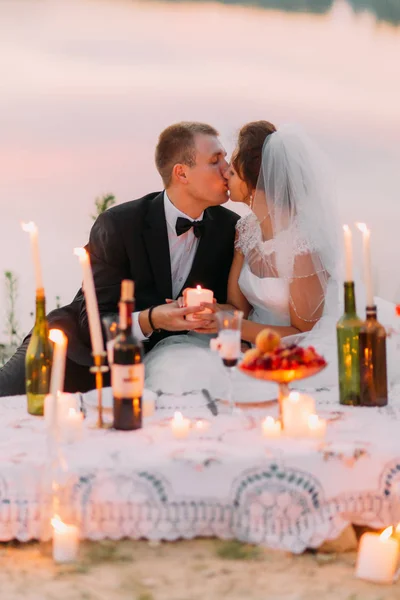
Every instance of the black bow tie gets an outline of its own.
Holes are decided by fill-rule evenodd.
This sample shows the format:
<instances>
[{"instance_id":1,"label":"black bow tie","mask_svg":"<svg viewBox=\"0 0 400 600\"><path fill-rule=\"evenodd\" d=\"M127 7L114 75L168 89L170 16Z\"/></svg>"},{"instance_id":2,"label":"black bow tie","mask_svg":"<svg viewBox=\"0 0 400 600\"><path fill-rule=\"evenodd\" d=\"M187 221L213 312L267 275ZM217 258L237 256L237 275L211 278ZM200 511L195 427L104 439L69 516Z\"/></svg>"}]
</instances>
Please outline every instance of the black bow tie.
<instances>
[{"instance_id":1,"label":"black bow tie","mask_svg":"<svg viewBox=\"0 0 400 600\"><path fill-rule=\"evenodd\" d=\"M193 227L194 234L197 238L201 237L204 230L206 218L201 221L190 221L188 218L178 217L176 223L176 228L175 226L177 237L187 232Z\"/></svg>"}]
</instances>

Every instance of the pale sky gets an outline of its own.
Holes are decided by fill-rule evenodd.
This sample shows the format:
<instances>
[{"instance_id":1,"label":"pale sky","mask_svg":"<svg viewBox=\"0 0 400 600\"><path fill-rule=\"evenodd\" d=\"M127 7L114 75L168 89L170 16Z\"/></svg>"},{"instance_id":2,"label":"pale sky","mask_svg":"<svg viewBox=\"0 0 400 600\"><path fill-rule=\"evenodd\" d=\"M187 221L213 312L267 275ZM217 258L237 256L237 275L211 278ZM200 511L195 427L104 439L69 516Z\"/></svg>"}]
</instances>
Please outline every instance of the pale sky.
<instances>
[{"instance_id":1,"label":"pale sky","mask_svg":"<svg viewBox=\"0 0 400 600\"><path fill-rule=\"evenodd\" d=\"M338 2L329 15L302 15L216 4L144 2L114 0L3 0L0 4L0 72L2 87L0 98L0 272L13 269L19 277L21 322L25 331L29 329L34 297L33 277L27 236L20 229L19 220L35 220L39 227L43 267L49 309L54 308L54 297L60 294L64 304L71 299L80 283L80 270L71 248L86 243L95 197L111 190L121 203L162 187L152 160L159 131L173 122L187 119L208 121L219 129L228 151L232 150L237 129L248 120L267 119L277 124L296 122L302 124L330 156L337 172L339 209L343 221L363 220L371 224L374 263L380 292L388 298L400 297L400 280L392 258L400 255L400 241L396 231L400 222L399 182L400 148L400 90L398 70L400 51L400 29L377 23L367 14L355 16L344 2ZM0 313L5 300L0 287Z\"/></svg>"}]
</instances>

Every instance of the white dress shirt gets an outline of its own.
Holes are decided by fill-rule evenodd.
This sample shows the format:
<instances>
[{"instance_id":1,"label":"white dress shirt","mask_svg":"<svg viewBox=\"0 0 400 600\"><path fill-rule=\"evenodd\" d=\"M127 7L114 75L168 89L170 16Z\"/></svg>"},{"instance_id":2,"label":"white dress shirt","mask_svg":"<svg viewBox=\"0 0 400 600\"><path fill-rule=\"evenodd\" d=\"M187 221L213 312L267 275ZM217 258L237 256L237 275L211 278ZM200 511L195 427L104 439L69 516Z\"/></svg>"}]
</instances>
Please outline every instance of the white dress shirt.
<instances>
[{"instance_id":1,"label":"white dress shirt","mask_svg":"<svg viewBox=\"0 0 400 600\"><path fill-rule=\"evenodd\" d=\"M172 289L173 299L177 298L191 270L195 255L198 247L199 239L194 235L193 228L189 229L186 233L177 236L175 228L178 217L188 218L191 221L202 221L204 214L203 212L197 219L193 219L176 208L169 199L165 190L164 192L164 209L167 228L170 257L171 269ZM141 329L139 322L139 317L140 311L133 313L133 331L136 338L140 341L147 339Z\"/></svg>"}]
</instances>

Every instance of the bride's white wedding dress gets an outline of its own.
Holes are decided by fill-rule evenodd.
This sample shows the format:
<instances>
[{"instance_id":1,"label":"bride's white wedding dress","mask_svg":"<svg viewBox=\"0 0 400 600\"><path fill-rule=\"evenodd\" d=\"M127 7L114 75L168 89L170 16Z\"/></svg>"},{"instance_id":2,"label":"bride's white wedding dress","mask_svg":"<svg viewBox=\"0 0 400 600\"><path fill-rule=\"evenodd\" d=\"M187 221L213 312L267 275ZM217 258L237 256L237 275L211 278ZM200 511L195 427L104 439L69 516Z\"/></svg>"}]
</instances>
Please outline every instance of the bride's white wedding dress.
<instances>
[{"instance_id":1,"label":"bride's white wedding dress","mask_svg":"<svg viewBox=\"0 0 400 600\"><path fill-rule=\"evenodd\" d=\"M146 375L146 387L154 391L177 394L207 388L213 396L220 398L226 396L228 383L226 371L218 354L209 349L210 336L192 333L185 335L171 336L162 341L145 357ZM244 261L238 282L240 289L252 307L248 319L263 325L290 326L289 295L289 284L286 279L275 277L257 277L250 269L248 259L255 247L260 241L258 220L252 213L238 220L236 248L244 254ZM331 334L329 342L318 323L315 329L308 333L284 339L290 342L296 341L302 345L311 343L321 350L330 365L322 379L322 373L314 379L313 386L331 386L337 383L335 336ZM276 385L257 381L237 371L234 377L234 399L241 402L266 400L276 396ZM263 243L265 252L267 246L273 252L275 239ZM282 233L290 236L293 242L294 231ZM334 333L335 321L331 320ZM297 249L301 253L301 243ZM325 321L324 330L328 326Z\"/></svg>"}]
</instances>

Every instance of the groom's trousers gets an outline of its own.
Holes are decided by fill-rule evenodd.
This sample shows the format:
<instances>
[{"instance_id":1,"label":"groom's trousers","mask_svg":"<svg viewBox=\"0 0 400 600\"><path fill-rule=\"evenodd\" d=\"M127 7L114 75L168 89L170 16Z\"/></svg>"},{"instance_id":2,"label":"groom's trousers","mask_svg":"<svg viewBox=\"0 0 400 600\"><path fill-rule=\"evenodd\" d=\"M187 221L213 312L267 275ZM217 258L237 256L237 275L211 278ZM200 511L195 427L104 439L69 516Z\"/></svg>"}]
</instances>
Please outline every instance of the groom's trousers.
<instances>
[{"instance_id":1,"label":"groom's trousers","mask_svg":"<svg viewBox=\"0 0 400 600\"><path fill-rule=\"evenodd\" d=\"M0 397L18 395L22 395L26 393L25 388L25 356L30 339L29 335L19 347L15 353L9 360L0 370ZM80 365L67 358L66 363L65 392L85 392L95 388L95 376L90 372L89 367ZM110 385L110 377L108 372L104 376L104 386Z\"/></svg>"}]
</instances>

